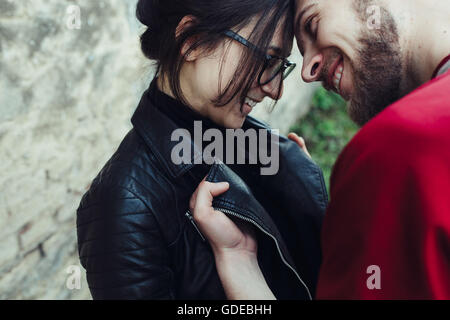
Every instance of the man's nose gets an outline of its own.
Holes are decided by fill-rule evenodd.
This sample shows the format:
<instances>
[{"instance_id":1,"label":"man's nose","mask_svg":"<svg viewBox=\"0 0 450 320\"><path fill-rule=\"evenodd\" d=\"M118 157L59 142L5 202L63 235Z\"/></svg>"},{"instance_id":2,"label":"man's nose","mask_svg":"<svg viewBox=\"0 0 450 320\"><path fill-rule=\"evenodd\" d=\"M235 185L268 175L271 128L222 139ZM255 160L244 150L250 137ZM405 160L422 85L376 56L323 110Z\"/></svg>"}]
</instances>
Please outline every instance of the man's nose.
<instances>
[{"instance_id":1,"label":"man's nose","mask_svg":"<svg viewBox=\"0 0 450 320\"><path fill-rule=\"evenodd\" d=\"M270 98L274 100L279 99L282 97L284 89L284 82L281 74L274 79L270 82L262 86L261 88L265 95L269 96Z\"/></svg>"},{"instance_id":2,"label":"man's nose","mask_svg":"<svg viewBox=\"0 0 450 320\"><path fill-rule=\"evenodd\" d=\"M302 69L302 77L305 82L310 82L319 81L322 70L324 63L324 59L322 53L318 53L316 54L310 58L305 56Z\"/></svg>"}]
</instances>

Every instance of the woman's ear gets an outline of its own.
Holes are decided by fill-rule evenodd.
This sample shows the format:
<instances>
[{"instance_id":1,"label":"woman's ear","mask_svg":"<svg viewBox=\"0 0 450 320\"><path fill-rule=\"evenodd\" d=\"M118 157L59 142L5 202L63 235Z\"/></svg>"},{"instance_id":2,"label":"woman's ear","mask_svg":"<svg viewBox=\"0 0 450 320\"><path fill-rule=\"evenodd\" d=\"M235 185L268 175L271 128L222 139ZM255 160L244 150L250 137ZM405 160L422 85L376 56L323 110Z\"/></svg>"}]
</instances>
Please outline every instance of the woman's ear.
<instances>
[{"instance_id":1,"label":"woman's ear","mask_svg":"<svg viewBox=\"0 0 450 320\"><path fill-rule=\"evenodd\" d=\"M195 17L191 15L187 15L182 18L177 27L175 31L175 37L178 38L180 34L188 28L195 24ZM186 55L189 49L195 41L196 40L193 36L184 42L181 48L181 55ZM200 51L199 49L195 49L188 54L190 55L185 56L185 61L193 61L197 59L199 55Z\"/></svg>"}]
</instances>

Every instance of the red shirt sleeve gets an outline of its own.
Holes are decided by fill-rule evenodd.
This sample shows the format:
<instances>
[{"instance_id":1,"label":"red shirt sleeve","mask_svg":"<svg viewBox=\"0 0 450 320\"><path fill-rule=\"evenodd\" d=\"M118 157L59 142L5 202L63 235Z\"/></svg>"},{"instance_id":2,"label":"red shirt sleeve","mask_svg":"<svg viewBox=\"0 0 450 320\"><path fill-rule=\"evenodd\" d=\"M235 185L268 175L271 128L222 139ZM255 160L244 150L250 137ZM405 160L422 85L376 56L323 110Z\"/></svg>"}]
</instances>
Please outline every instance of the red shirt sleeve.
<instances>
[{"instance_id":1,"label":"red shirt sleeve","mask_svg":"<svg viewBox=\"0 0 450 320\"><path fill-rule=\"evenodd\" d=\"M450 299L450 150L449 135L443 136L436 126L403 121L393 112L379 121L367 124L343 152L336 163L331 180L331 199L322 230L323 263L320 272L317 293L317 299ZM378 277L380 288L374 288L366 282L375 283L373 277ZM448 132L450 124L448 119L442 128ZM370 266L379 267L379 273L372 270Z\"/></svg>"}]
</instances>

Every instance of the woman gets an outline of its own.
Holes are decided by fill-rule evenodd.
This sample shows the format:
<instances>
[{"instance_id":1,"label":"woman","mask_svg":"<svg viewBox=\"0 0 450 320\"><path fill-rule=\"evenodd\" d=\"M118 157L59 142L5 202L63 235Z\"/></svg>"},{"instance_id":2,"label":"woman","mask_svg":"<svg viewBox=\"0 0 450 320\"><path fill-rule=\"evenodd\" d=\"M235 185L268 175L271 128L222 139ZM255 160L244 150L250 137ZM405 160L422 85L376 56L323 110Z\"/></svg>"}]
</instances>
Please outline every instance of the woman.
<instances>
[{"instance_id":1,"label":"woman","mask_svg":"<svg viewBox=\"0 0 450 320\"><path fill-rule=\"evenodd\" d=\"M293 3L286 0L170 0L158 1L140 0L137 7L137 18L148 27L141 37L142 52L157 63L157 74L144 95L132 119L133 128L124 139L119 148L92 183L89 191L84 195L77 213L78 246L81 264L86 268L89 287L94 299L224 299L225 293L215 267L213 252L194 222L189 210L189 198L206 174L211 179L224 179L233 186L233 193L229 193L218 206L236 214L240 219L255 220L262 231L260 247L267 251L261 264L273 283L273 289L280 297L308 298L314 285L320 260L318 232L326 201L321 172L298 147L284 137L279 137L279 173L268 177L259 175L262 163L239 164L217 161L233 159L241 153L247 159L253 158L249 148L216 150L213 162L199 160L198 145L189 139L188 150L176 153L178 143L173 134L182 130L181 138L198 134L198 130L214 130L225 135L228 129L258 130L267 136L259 138L258 152L265 148L262 140L275 137L266 126L248 116L254 106L266 96L276 100L282 95L283 80L295 65L287 60L293 41ZM300 201L295 203L285 200L286 188L303 194ZM294 216L276 214L279 206L302 211ZM301 248L291 248L288 244L300 239L306 240ZM259 207L258 211L246 211L246 205ZM273 156L278 149L270 148Z\"/></svg>"}]
</instances>

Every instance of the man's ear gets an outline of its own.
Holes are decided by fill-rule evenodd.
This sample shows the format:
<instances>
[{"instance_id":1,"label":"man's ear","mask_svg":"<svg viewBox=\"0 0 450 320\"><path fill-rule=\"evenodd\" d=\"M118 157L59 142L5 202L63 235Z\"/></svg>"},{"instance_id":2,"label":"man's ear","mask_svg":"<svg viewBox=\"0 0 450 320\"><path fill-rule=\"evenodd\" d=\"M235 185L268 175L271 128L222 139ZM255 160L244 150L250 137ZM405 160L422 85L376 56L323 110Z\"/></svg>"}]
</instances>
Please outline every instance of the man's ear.
<instances>
[{"instance_id":1,"label":"man's ear","mask_svg":"<svg viewBox=\"0 0 450 320\"><path fill-rule=\"evenodd\" d=\"M175 37L178 38L181 33L185 30L193 25L194 25L196 20L194 16L190 15L187 15L182 18L177 27L175 31ZM181 48L181 55L185 55L196 39L193 36L185 41ZM198 48L189 53L189 55L185 57L186 62L187 61L193 61L197 59L200 53L200 49Z\"/></svg>"}]
</instances>

